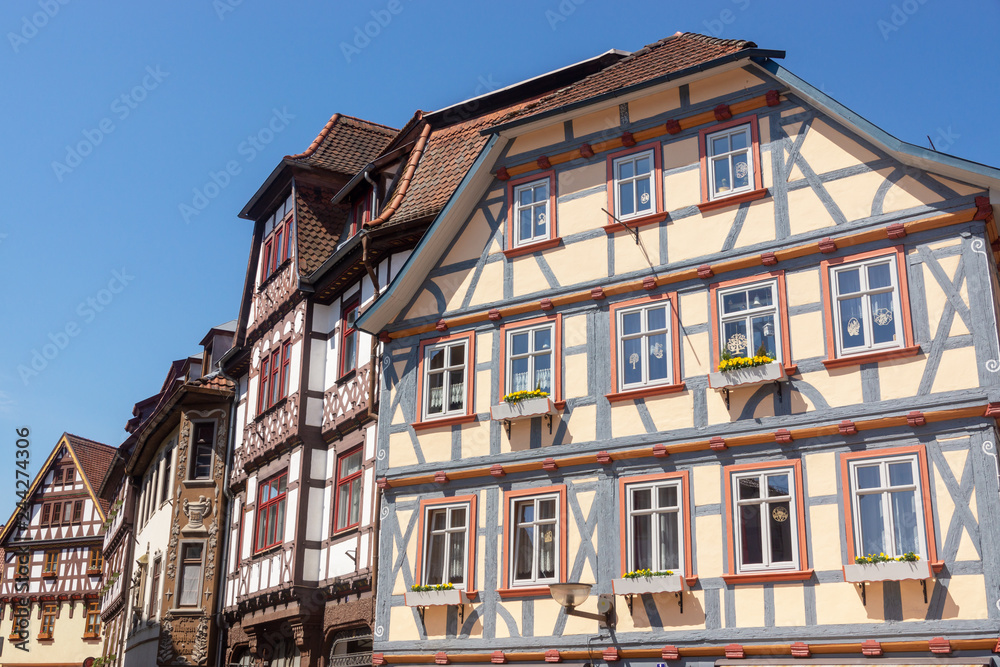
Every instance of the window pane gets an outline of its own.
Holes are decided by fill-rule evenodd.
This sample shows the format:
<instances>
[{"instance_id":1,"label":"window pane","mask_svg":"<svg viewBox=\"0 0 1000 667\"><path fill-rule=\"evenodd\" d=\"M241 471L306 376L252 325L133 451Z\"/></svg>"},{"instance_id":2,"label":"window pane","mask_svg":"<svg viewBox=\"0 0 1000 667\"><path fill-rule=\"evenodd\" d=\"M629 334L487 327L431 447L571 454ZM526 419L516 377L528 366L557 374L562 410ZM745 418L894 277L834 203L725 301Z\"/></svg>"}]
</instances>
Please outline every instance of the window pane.
<instances>
[{"instance_id":1,"label":"window pane","mask_svg":"<svg viewBox=\"0 0 1000 667\"><path fill-rule=\"evenodd\" d=\"M515 562L514 571L514 579L519 580L532 579L532 561L533 557L532 528L518 528L516 532Z\"/></svg>"},{"instance_id":2,"label":"window pane","mask_svg":"<svg viewBox=\"0 0 1000 667\"><path fill-rule=\"evenodd\" d=\"M853 269L841 270L836 273L838 288L838 294L842 295L857 292L861 289L859 269Z\"/></svg>"},{"instance_id":3,"label":"window pane","mask_svg":"<svg viewBox=\"0 0 1000 667\"><path fill-rule=\"evenodd\" d=\"M535 375L533 381L527 389L533 389L538 388L547 393L551 393L551 353L534 357L535 369Z\"/></svg>"},{"instance_id":4,"label":"window pane","mask_svg":"<svg viewBox=\"0 0 1000 667\"><path fill-rule=\"evenodd\" d=\"M341 477L345 477L360 471L362 462L362 451L358 450L343 459L341 465Z\"/></svg>"},{"instance_id":5,"label":"window pane","mask_svg":"<svg viewBox=\"0 0 1000 667\"><path fill-rule=\"evenodd\" d=\"M552 330L549 328L543 328L534 332L534 351L542 351L551 349Z\"/></svg>"},{"instance_id":6,"label":"window pane","mask_svg":"<svg viewBox=\"0 0 1000 667\"><path fill-rule=\"evenodd\" d=\"M890 463L888 467L890 486L910 485L914 483L913 476L913 466L909 461L905 462Z\"/></svg>"},{"instance_id":7,"label":"window pane","mask_svg":"<svg viewBox=\"0 0 1000 667\"><path fill-rule=\"evenodd\" d=\"M857 488L862 489L878 488L881 486L880 473L880 469L878 465L870 465L866 466L860 466L856 468Z\"/></svg>"},{"instance_id":8,"label":"window pane","mask_svg":"<svg viewBox=\"0 0 1000 667\"><path fill-rule=\"evenodd\" d=\"M766 477L767 483L767 493L768 497L789 496L789 478L787 474L781 474L779 475L769 475Z\"/></svg>"},{"instance_id":9,"label":"window pane","mask_svg":"<svg viewBox=\"0 0 1000 667\"><path fill-rule=\"evenodd\" d=\"M452 366L464 365L465 361L465 344L461 345L455 345L450 348L449 353L449 364Z\"/></svg>"},{"instance_id":10,"label":"window pane","mask_svg":"<svg viewBox=\"0 0 1000 667\"><path fill-rule=\"evenodd\" d=\"M632 540L632 569L644 569L652 567L651 523L653 519L651 515L632 516L633 539Z\"/></svg>"},{"instance_id":11,"label":"window pane","mask_svg":"<svg viewBox=\"0 0 1000 667\"><path fill-rule=\"evenodd\" d=\"M552 523L539 527L540 542L538 572L540 578L553 578L555 575L555 551L556 547L555 534L555 527Z\"/></svg>"},{"instance_id":12,"label":"window pane","mask_svg":"<svg viewBox=\"0 0 1000 667\"><path fill-rule=\"evenodd\" d=\"M755 477L751 478L741 478L738 482L738 496L740 500L760 498L759 480Z\"/></svg>"},{"instance_id":13,"label":"window pane","mask_svg":"<svg viewBox=\"0 0 1000 667\"><path fill-rule=\"evenodd\" d=\"M622 331L623 335L628 335L638 333L641 331L642 316L640 311L635 311L622 314Z\"/></svg>"},{"instance_id":14,"label":"window pane","mask_svg":"<svg viewBox=\"0 0 1000 667\"><path fill-rule=\"evenodd\" d=\"M258 517L258 527L256 543L257 548L262 548L267 545L266 539L267 517L267 512L266 510Z\"/></svg>"},{"instance_id":15,"label":"window pane","mask_svg":"<svg viewBox=\"0 0 1000 667\"><path fill-rule=\"evenodd\" d=\"M760 514L762 506L754 504L739 507L740 515L740 525L741 531L740 544L743 565L763 564Z\"/></svg>"},{"instance_id":16,"label":"window pane","mask_svg":"<svg viewBox=\"0 0 1000 667\"><path fill-rule=\"evenodd\" d=\"M647 331L661 330L666 328L666 307L660 307L647 310Z\"/></svg>"},{"instance_id":17,"label":"window pane","mask_svg":"<svg viewBox=\"0 0 1000 667\"><path fill-rule=\"evenodd\" d=\"M272 498L278 495L285 493L287 481L287 475L283 475L276 480L272 482L272 486L276 488L276 492L272 494Z\"/></svg>"},{"instance_id":18,"label":"window pane","mask_svg":"<svg viewBox=\"0 0 1000 667\"><path fill-rule=\"evenodd\" d=\"M443 368L445 359L444 350L440 349L436 349L431 352L429 363L430 370L434 370Z\"/></svg>"},{"instance_id":19,"label":"window pane","mask_svg":"<svg viewBox=\"0 0 1000 667\"><path fill-rule=\"evenodd\" d=\"M633 164L633 160L624 160L618 163L618 178L623 179L630 178L634 175Z\"/></svg>"},{"instance_id":20,"label":"window pane","mask_svg":"<svg viewBox=\"0 0 1000 667\"><path fill-rule=\"evenodd\" d=\"M444 567L444 554L445 534L434 534L430 536L428 552L428 562L425 577L425 585L435 585L444 583L443 579Z\"/></svg>"},{"instance_id":21,"label":"window pane","mask_svg":"<svg viewBox=\"0 0 1000 667\"><path fill-rule=\"evenodd\" d=\"M547 499L539 502L538 505L539 520L550 520L555 518L556 504L555 499Z\"/></svg>"},{"instance_id":22,"label":"window pane","mask_svg":"<svg viewBox=\"0 0 1000 667\"><path fill-rule=\"evenodd\" d=\"M429 384L428 399L428 405L427 409L429 415L443 412L443 392L444 374L439 372L431 374L428 379Z\"/></svg>"},{"instance_id":23,"label":"window pane","mask_svg":"<svg viewBox=\"0 0 1000 667\"><path fill-rule=\"evenodd\" d=\"M199 601L199 586L201 578L201 564L185 564L183 567L183 574L180 604L184 606L197 606Z\"/></svg>"},{"instance_id":24,"label":"window pane","mask_svg":"<svg viewBox=\"0 0 1000 667\"><path fill-rule=\"evenodd\" d=\"M862 311L862 299L858 297L839 301L841 325L841 339L843 348L850 348L864 345L865 335L864 330L865 326Z\"/></svg>"},{"instance_id":25,"label":"window pane","mask_svg":"<svg viewBox=\"0 0 1000 667\"><path fill-rule=\"evenodd\" d=\"M662 513L658 515L659 542L659 559L656 565L656 570L677 570L679 566L679 546L678 515L675 511L668 513Z\"/></svg>"},{"instance_id":26,"label":"window pane","mask_svg":"<svg viewBox=\"0 0 1000 667\"><path fill-rule=\"evenodd\" d=\"M632 493L632 510L644 510L651 509L652 505L651 498L651 489L635 489Z\"/></svg>"},{"instance_id":27,"label":"window pane","mask_svg":"<svg viewBox=\"0 0 1000 667\"><path fill-rule=\"evenodd\" d=\"M432 531L443 531L446 527L447 511L442 509L440 510L435 510L430 513L430 523Z\"/></svg>"},{"instance_id":28,"label":"window pane","mask_svg":"<svg viewBox=\"0 0 1000 667\"><path fill-rule=\"evenodd\" d=\"M664 486L658 488L658 508L678 507L678 490L676 486Z\"/></svg>"},{"instance_id":29,"label":"window pane","mask_svg":"<svg viewBox=\"0 0 1000 667\"><path fill-rule=\"evenodd\" d=\"M351 489L350 498L351 496L350 511L350 524L358 524L360 520L361 500L361 486L360 479L357 479L350 484Z\"/></svg>"},{"instance_id":30,"label":"window pane","mask_svg":"<svg viewBox=\"0 0 1000 667\"><path fill-rule=\"evenodd\" d=\"M712 139L712 155L719 155L728 151L729 149L729 140L727 136L723 135Z\"/></svg>"},{"instance_id":31,"label":"window pane","mask_svg":"<svg viewBox=\"0 0 1000 667\"><path fill-rule=\"evenodd\" d=\"M651 168L651 159L649 155L645 155L637 158L635 164L635 171L637 175L648 174Z\"/></svg>"},{"instance_id":32,"label":"window pane","mask_svg":"<svg viewBox=\"0 0 1000 667\"><path fill-rule=\"evenodd\" d=\"M624 384L641 383L643 379L642 360L642 338L633 338L622 341L623 353L623 359L625 363L623 374Z\"/></svg>"},{"instance_id":33,"label":"window pane","mask_svg":"<svg viewBox=\"0 0 1000 667\"><path fill-rule=\"evenodd\" d=\"M862 542L862 555L883 553L886 548L883 539L884 520L882 509L881 494L858 495L859 511L861 524Z\"/></svg>"},{"instance_id":34,"label":"window pane","mask_svg":"<svg viewBox=\"0 0 1000 667\"><path fill-rule=\"evenodd\" d=\"M888 287L892 285L891 276L891 263L884 263L873 265L867 267L868 279L868 289L874 289Z\"/></svg>"},{"instance_id":35,"label":"window pane","mask_svg":"<svg viewBox=\"0 0 1000 667\"><path fill-rule=\"evenodd\" d=\"M349 495L349 485L345 484L340 486L338 490L337 513L337 528L342 528L348 525Z\"/></svg>"},{"instance_id":36,"label":"window pane","mask_svg":"<svg viewBox=\"0 0 1000 667\"><path fill-rule=\"evenodd\" d=\"M728 158L722 158L713 160L714 168L714 185L716 192L721 193L728 191L730 187L729 163Z\"/></svg>"},{"instance_id":37,"label":"window pane","mask_svg":"<svg viewBox=\"0 0 1000 667\"><path fill-rule=\"evenodd\" d=\"M727 322L723 324L723 348L728 351L731 355L737 357L748 356L748 341L746 327L746 320L742 320Z\"/></svg>"},{"instance_id":38,"label":"window pane","mask_svg":"<svg viewBox=\"0 0 1000 667\"><path fill-rule=\"evenodd\" d=\"M750 289L746 296L749 299L751 307L755 308L772 305L772 297L773 291L771 286Z\"/></svg>"},{"instance_id":39,"label":"window pane","mask_svg":"<svg viewBox=\"0 0 1000 667\"><path fill-rule=\"evenodd\" d=\"M526 502L517 503L516 509L517 523L519 525L527 523L533 523L535 515L533 502L528 501Z\"/></svg>"},{"instance_id":40,"label":"window pane","mask_svg":"<svg viewBox=\"0 0 1000 667\"><path fill-rule=\"evenodd\" d=\"M892 492L890 496L893 515L895 556L910 552L919 553L915 491Z\"/></svg>"},{"instance_id":41,"label":"window pane","mask_svg":"<svg viewBox=\"0 0 1000 667\"><path fill-rule=\"evenodd\" d=\"M274 539L272 541L276 543L283 541L283 531L285 519L285 499L283 499L278 502L276 507L272 513L276 515Z\"/></svg>"},{"instance_id":42,"label":"window pane","mask_svg":"<svg viewBox=\"0 0 1000 667\"><path fill-rule=\"evenodd\" d=\"M732 313L741 311L747 309L747 292L723 294L723 313Z\"/></svg>"},{"instance_id":43,"label":"window pane","mask_svg":"<svg viewBox=\"0 0 1000 667\"><path fill-rule=\"evenodd\" d=\"M519 209L518 224L518 240L527 240L531 238L532 234L532 209L528 208Z\"/></svg>"},{"instance_id":44,"label":"window pane","mask_svg":"<svg viewBox=\"0 0 1000 667\"><path fill-rule=\"evenodd\" d=\"M748 152L743 152L733 155L733 173L734 177L733 184L735 188L743 188L748 186L750 174Z\"/></svg>"},{"instance_id":45,"label":"window pane","mask_svg":"<svg viewBox=\"0 0 1000 667\"><path fill-rule=\"evenodd\" d=\"M632 214L636 211L635 206L633 186L631 182L619 184L618 190L618 205L620 215L624 216Z\"/></svg>"},{"instance_id":46,"label":"window pane","mask_svg":"<svg viewBox=\"0 0 1000 667\"><path fill-rule=\"evenodd\" d=\"M460 528L465 526L466 508L456 508L451 511L451 528Z\"/></svg>"},{"instance_id":47,"label":"window pane","mask_svg":"<svg viewBox=\"0 0 1000 667\"><path fill-rule=\"evenodd\" d=\"M873 343L878 344L893 341L896 337L896 331L893 298L893 292L885 292L870 296L870 305L872 317L872 333Z\"/></svg>"},{"instance_id":48,"label":"window pane","mask_svg":"<svg viewBox=\"0 0 1000 667\"><path fill-rule=\"evenodd\" d=\"M542 183L533 189L534 202L545 202L548 198L548 183Z\"/></svg>"},{"instance_id":49,"label":"window pane","mask_svg":"<svg viewBox=\"0 0 1000 667\"><path fill-rule=\"evenodd\" d=\"M793 561L793 550L790 507L788 502L768 503L770 525L771 563L788 562Z\"/></svg>"},{"instance_id":50,"label":"window pane","mask_svg":"<svg viewBox=\"0 0 1000 667\"><path fill-rule=\"evenodd\" d=\"M450 380L449 405L448 409L451 411L463 409L465 397L464 378L464 370L455 370L450 372Z\"/></svg>"},{"instance_id":51,"label":"window pane","mask_svg":"<svg viewBox=\"0 0 1000 667\"><path fill-rule=\"evenodd\" d=\"M519 355L526 354L529 350L529 332L523 332L512 335L511 340L511 353L514 355Z\"/></svg>"},{"instance_id":52,"label":"window pane","mask_svg":"<svg viewBox=\"0 0 1000 667\"><path fill-rule=\"evenodd\" d=\"M654 381L667 379L669 375L668 362L666 351L667 341L666 333L649 337L649 380Z\"/></svg>"},{"instance_id":53,"label":"window pane","mask_svg":"<svg viewBox=\"0 0 1000 667\"><path fill-rule=\"evenodd\" d=\"M547 205L538 205L533 208L534 222L535 223L533 235L537 238L538 237L547 235Z\"/></svg>"},{"instance_id":54,"label":"window pane","mask_svg":"<svg viewBox=\"0 0 1000 667\"><path fill-rule=\"evenodd\" d=\"M531 188L520 188L519 191L519 203L522 205L527 205L531 203L533 199L533 194Z\"/></svg>"},{"instance_id":55,"label":"window pane","mask_svg":"<svg viewBox=\"0 0 1000 667\"><path fill-rule=\"evenodd\" d=\"M752 350L755 353L763 345L768 354L772 358L776 358L776 344L774 320L774 315L753 317L751 323L753 335Z\"/></svg>"},{"instance_id":56,"label":"window pane","mask_svg":"<svg viewBox=\"0 0 1000 667\"><path fill-rule=\"evenodd\" d=\"M650 179L648 177L635 181L636 189L637 205L636 207L637 211L647 211L651 209L652 203L651 184Z\"/></svg>"},{"instance_id":57,"label":"window pane","mask_svg":"<svg viewBox=\"0 0 1000 667\"><path fill-rule=\"evenodd\" d=\"M731 135L730 138L732 150L735 150L743 148L747 148L747 143L748 133L744 131L740 131Z\"/></svg>"},{"instance_id":58,"label":"window pane","mask_svg":"<svg viewBox=\"0 0 1000 667\"><path fill-rule=\"evenodd\" d=\"M510 382L510 387L511 391L521 391L534 388L534 386L529 387L529 360L526 356L525 358L515 359L511 361L511 368L512 376Z\"/></svg>"},{"instance_id":59,"label":"window pane","mask_svg":"<svg viewBox=\"0 0 1000 667\"><path fill-rule=\"evenodd\" d=\"M452 533L449 537L450 540L448 566L448 582L455 584L464 584L465 556L465 546L464 533Z\"/></svg>"}]
</instances>

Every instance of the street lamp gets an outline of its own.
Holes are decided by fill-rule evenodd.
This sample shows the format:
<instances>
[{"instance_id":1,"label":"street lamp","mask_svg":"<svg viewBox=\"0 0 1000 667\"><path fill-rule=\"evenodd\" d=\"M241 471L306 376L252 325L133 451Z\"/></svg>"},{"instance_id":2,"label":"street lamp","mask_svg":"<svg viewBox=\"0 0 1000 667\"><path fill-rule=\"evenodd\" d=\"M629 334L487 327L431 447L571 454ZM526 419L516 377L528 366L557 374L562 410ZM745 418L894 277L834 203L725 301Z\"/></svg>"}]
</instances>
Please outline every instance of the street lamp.
<instances>
[{"instance_id":1,"label":"street lamp","mask_svg":"<svg viewBox=\"0 0 1000 667\"><path fill-rule=\"evenodd\" d=\"M602 594L598 596L597 608L599 613L595 614L576 610L577 607L587 600L593 585L576 582L549 584L550 596L563 607L566 614L599 621L602 627L614 627L614 612L613 595Z\"/></svg>"}]
</instances>

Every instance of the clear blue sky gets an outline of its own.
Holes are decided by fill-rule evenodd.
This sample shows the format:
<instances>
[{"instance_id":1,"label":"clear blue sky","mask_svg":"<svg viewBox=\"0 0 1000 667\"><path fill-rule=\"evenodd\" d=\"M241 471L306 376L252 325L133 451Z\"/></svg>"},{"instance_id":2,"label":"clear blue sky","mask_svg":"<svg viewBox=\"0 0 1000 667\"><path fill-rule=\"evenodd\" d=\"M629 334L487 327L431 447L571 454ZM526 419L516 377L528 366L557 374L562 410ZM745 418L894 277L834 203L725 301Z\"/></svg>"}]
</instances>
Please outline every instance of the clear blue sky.
<instances>
[{"instance_id":1,"label":"clear blue sky","mask_svg":"<svg viewBox=\"0 0 1000 667\"><path fill-rule=\"evenodd\" d=\"M64 430L117 446L133 404L157 391L172 360L194 353L207 328L237 316L252 227L236 215L284 154L303 151L335 111L401 127L415 109L434 110L484 92L483 85L506 85L613 49L632 50L682 30L752 40L763 48L787 50L784 66L902 140L926 146L929 134L939 149L986 164L1000 165L1000 145L994 117L1000 105L1000 50L996 49L1000 4L990 1L905 0L893 2L783 3L760 0L709 0L702 2L563 0L500 3L363 0L352 2L229 0L169 3L63 0L8 0L0 6L0 79L3 83L0 240L0 261L7 288L0 297L0 472L0 513L4 521L13 503L15 427L31 428L33 473ZM204 186L232 160L240 170L222 187ZM380 19L376 37L354 40L367 23ZM247 139L273 124L276 131L254 146Z\"/></svg>"}]
</instances>

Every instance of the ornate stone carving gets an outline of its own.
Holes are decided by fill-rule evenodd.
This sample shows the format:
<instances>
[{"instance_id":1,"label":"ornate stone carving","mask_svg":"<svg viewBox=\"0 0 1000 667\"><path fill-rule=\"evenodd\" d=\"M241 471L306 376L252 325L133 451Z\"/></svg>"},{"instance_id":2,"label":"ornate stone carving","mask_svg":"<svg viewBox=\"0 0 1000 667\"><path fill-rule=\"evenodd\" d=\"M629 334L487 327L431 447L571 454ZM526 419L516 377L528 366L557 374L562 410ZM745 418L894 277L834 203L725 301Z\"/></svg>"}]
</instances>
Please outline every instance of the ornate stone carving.
<instances>
[{"instance_id":1,"label":"ornate stone carving","mask_svg":"<svg viewBox=\"0 0 1000 667\"><path fill-rule=\"evenodd\" d=\"M209 623L207 617L202 617L197 627L194 646L191 657L195 664L202 664L206 663L208 656L208 635Z\"/></svg>"},{"instance_id":2,"label":"ornate stone carving","mask_svg":"<svg viewBox=\"0 0 1000 667\"><path fill-rule=\"evenodd\" d=\"M208 528L208 533L209 537L208 544L208 550L206 560L205 577L206 581L214 579L214 575L216 555L216 549L218 541L218 521L214 521ZM210 595L211 589L206 586L205 594L207 599Z\"/></svg>"},{"instance_id":3,"label":"ornate stone carving","mask_svg":"<svg viewBox=\"0 0 1000 667\"><path fill-rule=\"evenodd\" d=\"M200 495L198 501L192 502L185 498L182 505L184 514L188 518L188 522L182 531L185 535L196 533L205 533L206 529L204 525L203 519L211 514L212 510L212 500L203 495Z\"/></svg>"},{"instance_id":4,"label":"ornate stone carving","mask_svg":"<svg viewBox=\"0 0 1000 667\"><path fill-rule=\"evenodd\" d=\"M168 664L174 661L175 654L173 643L173 627L170 618L165 618L161 623L158 652L158 661L162 664Z\"/></svg>"}]
</instances>

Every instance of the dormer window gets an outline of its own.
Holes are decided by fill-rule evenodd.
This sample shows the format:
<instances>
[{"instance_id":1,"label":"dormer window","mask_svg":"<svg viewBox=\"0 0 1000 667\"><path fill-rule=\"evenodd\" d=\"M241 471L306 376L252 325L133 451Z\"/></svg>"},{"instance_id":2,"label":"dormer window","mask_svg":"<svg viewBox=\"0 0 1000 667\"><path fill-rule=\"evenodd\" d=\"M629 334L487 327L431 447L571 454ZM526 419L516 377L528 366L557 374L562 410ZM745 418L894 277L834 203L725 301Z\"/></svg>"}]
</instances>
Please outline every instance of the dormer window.
<instances>
[{"instance_id":1,"label":"dormer window","mask_svg":"<svg viewBox=\"0 0 1000 667\"><path fill-rule=\"evenodd\" d=\"M352 209L349 233L351 238L359 232L360 232L364 225L368 223L372 220L374 208L374 190L367 190L354 204Z\"/></svg>"},{"instance_id":2,"label":"dormer window","mask_svg":"<svg viewBox=\"0 0 1000 667\"><path fill-rule=\"evenodd\" d=\"M260 275L262 283L281 267L285 261L293 256L294 219L292 198L290 195L287 200L277 208L265 225L265 239L262 252L262 258Z\"/></svg>"}]
</instances>

